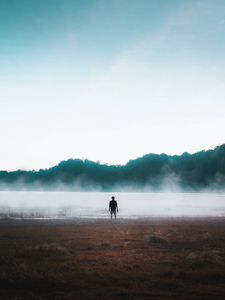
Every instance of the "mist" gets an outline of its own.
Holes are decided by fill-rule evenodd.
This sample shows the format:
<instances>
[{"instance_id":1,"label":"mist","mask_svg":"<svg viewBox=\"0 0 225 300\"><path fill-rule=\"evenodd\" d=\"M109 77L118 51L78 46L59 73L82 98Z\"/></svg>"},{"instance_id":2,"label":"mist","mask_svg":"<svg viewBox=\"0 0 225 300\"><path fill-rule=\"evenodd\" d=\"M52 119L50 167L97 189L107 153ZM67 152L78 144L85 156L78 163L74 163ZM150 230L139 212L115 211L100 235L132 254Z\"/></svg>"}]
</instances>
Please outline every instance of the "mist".
<instances>
[{"instance_id":1,"label":"mist","mask_svg":"<svg viewBox=\"0 0 225 300\"><path fill-rule=\"evenodd\" d=\"M23 219L30 218L81 218L100 219L109 218L108 204L113 194L116 198L119 208L118 218L122 219L131 218L172 217L212 217L225 216L225 194L201 193L117 193L91 192L87 193L73 192L0 192L0 214L1 218L19 218Z\"/></svg>"},{"instance_id":2,"label":"mist","mask_svg":"<svg viewBox=\"0 0 225 300\"><path fill-rule=\"evenodd\" d=\"M225 150L225 145L215 147L213 150L202 151L191 154L186 152L181 155L176 155L172 156L165 154L155 154L151 153L130 161L124 165L113 165L103 164L85 159L70 159L60 162L59 164L48 169L41 169L38 171L28 171L20 170L12 172L4 171L0 171L0 190L9 190L56 191L86 191L90 192L97 191L111 192L116 191L124 192L131 191L135 192L146 191L155 191L159 192L164 191L183 191L187 192L206 191L224 191L225 185L225 164L224 160Z\"/></svg>"}]
</instances>

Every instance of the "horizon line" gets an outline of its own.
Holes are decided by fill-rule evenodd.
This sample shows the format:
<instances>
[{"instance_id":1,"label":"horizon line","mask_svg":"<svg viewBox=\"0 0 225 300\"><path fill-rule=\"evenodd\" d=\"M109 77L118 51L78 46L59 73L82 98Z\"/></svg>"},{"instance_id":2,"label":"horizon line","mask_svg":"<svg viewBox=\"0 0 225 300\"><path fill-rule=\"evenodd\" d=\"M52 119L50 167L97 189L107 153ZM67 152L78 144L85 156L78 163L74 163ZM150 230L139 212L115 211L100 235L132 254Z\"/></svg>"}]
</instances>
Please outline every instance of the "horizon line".
<instances>
[{"instance_id":1,"label":"horizon line","mask_svg":"<svg viewBox=\"0 0 225 300\"><path fill-rule=\"evenodd\" d=\"M27 172L38 172L42 170L48 170L57 166L61 163L64 162L71 160L88 161L101 165L109 166L122 166L120 167L125 166L131 161L133 161L144 157L148 155L155 155L159 156L161 155L165 155L170 157L181 156L185 154L189 155L193 155L204 151L212 151L220 147L225 146L225 143L223 143L218 145L213 148L199 150L192 153L185 151L180 154L173 154L171 155L163 152L159 153L153 153L151 152L144 154L141 156L131 159L129 159L126 163L118 164L111 164L106 162L102 164L100 160L95 161L87 158L72 158L64 159L58 162L58 163L46 168L32 169L24 169L20 168L13 170L4 170L0 169L0 172L9 172L7 173L14 172L22 171Z\"/></svg>"}]
</instances>

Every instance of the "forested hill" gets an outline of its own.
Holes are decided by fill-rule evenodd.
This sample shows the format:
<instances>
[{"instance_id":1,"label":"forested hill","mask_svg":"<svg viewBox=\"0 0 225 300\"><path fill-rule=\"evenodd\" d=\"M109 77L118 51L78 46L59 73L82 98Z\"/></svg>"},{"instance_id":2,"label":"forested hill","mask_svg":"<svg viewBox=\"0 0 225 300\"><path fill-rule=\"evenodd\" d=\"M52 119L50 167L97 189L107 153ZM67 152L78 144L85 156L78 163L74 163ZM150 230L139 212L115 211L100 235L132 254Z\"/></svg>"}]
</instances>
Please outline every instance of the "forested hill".
<instances>
[{"instance_id":1,"label":"forested hill","mask_svg":"<svg viewBox=\"0 0 225 300\"><path fill-rule=\"evenodd\" d=\"M10 172L4 171L0 171L0 190L59 190L90 191L94 190L107 191L117 190L126 191L132 190L140 191L168 189L173 189L180 188L193 191L204 189L209 189L220 190L225 188L225 144L212 150L198 152L194 154L184 153L181 155L170 156L165 154L148 154L142 157L130 161L125 165L118 165L118 166L102 164L87 160L71 159L60 162L58 165L48 169L42 169L38 171L25 171L21 170Z\"/></svg>"}]
</instances>

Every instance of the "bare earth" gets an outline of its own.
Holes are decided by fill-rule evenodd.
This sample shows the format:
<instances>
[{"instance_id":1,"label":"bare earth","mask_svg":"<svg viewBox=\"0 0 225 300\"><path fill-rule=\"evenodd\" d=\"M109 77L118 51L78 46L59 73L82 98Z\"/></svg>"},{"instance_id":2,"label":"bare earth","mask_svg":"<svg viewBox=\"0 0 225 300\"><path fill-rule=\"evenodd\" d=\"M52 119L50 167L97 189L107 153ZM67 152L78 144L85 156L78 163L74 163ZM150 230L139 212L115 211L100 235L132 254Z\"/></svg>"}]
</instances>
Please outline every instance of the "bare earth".
<instances>
[{"instance_id":1,"label":"bare earth","mask_svg":"<svg viewBox=\"0 0 225 300\"><path fill-rule=\"evenodd\" d=\"M199 219L192 219L160 219L138 220L92 220L32 220L0 220L0 299L82 299L108 299L161 299L220 300L225 299L225 218Z\"/></svg>"}]
</instances>

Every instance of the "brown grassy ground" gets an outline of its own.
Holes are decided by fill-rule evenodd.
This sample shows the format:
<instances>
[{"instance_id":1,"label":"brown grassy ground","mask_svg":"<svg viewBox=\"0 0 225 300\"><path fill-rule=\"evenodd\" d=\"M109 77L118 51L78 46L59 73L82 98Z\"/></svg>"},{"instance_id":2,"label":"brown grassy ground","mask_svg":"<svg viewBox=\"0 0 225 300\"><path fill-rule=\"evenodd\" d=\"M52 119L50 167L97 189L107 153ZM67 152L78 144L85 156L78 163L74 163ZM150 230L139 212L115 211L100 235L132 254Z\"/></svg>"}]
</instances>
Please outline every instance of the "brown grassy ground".
<instances>
[{"instance_id":1,"label":"brown grassy ground","mask_svg":"<svg viewBox=\"0 0 225 300\"><path fill-rule=\"evenodd\" d=\"M219 219L191 219L187 220L181 219L155 220L118 221L102 220L92 221L84 220L56 221L0 220L0 299L82 299L108 299L151 299L208 300L225 299L225 219Z\"/></svg>"}]
</instances>

